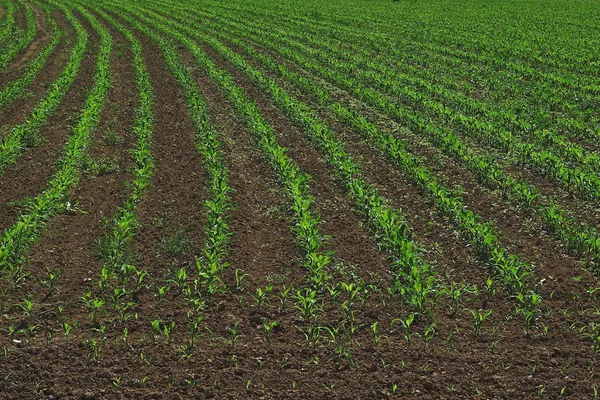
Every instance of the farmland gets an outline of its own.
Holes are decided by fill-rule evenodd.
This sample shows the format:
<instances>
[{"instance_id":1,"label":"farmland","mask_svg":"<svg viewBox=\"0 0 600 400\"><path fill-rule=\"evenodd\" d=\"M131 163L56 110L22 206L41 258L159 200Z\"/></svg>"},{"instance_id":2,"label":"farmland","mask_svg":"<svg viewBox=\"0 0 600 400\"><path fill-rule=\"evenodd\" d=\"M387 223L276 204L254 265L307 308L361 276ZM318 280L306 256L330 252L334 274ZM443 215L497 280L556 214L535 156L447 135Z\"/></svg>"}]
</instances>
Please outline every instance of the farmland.
<instances>
[{"instance_id":1,"label":"farmland","mask_svg":"<svg viewBox=\"0 0 600 400\"><path fill-rule=\"evenodd\" d=\"M442 399L597 398L600 387L600 114L600 5L591 0L389 1L160 0L124 1L0 0L0 399L189 399L220 398Z\"/></svg>"}]
</instances>

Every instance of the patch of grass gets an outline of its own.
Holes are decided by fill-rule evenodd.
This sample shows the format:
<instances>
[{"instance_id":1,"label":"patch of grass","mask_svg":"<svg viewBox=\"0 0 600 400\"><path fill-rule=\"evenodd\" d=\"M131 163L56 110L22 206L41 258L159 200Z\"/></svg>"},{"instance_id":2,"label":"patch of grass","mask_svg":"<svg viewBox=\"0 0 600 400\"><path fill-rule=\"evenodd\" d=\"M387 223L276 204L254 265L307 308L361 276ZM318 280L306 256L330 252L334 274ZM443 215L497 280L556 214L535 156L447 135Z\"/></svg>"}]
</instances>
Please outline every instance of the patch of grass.
<instances>
[{"instance_id":1,"label":"patch of grass","mask_svg":"<svg viewBox=\"0 0 600 400\"><path fill-rule=\"evenodd\" d=\"M107 129L101 137L101 141L104 145L108 146L112 146L122 144L124 140L123 138L111 129Z\"/></svg>"},{"instance_id":2,"label":"patch of grass","mask_svg":"<svg viewBox=\"0 0 600 400\"><path fill-rule=\"evenodd\" d=\"M90 156L86 156L83 160L81 164L81 168L85 176L89 177L92 176L99 176L106 175L117 172L121 169L118 163L118 157L116 156L111 159L111 158L105 156L95 159Z\"/></svg>"},{"instance_id":3,"label":"patch of grass","mask_svg":"<svg viewBox=\"0 0 600 400\"><path fill-rule=\"evenodd\" d=\"M195 247L193 240L190 237L188 232L181 228L179 228L172 233L162 238L162 250L164 255L171 258L173 257L190 254L194 251Z\"/></svg>"}]
</instances>

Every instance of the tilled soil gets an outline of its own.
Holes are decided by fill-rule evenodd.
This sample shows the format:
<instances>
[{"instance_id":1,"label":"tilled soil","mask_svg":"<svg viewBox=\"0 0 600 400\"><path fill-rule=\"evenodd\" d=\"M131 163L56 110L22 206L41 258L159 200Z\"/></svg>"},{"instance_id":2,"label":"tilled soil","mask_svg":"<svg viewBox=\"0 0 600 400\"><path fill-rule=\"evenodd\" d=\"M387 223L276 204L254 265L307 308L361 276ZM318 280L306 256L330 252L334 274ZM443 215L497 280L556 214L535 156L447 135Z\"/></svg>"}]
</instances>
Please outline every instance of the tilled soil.
<instances>
[{"instance_id":1,"label":"tilled soil","mask_svg":"<svg viewBox=\"0 0 600 400\"><path fill-rule=\"evenodd\" d=\"M21 211L21 206L17 202L26 198L33 198L43 190L48 180L56 170L56 163L61 154L61 150L72 131L86 98L96 70L96 58L99 42L95 33L84 18L80 18L80 22L85 26L90 37L89 46L89 54L85 56L81 64L79 72L75 81L69 89L46 125L40 129L41 143L31 148L25 149L22 155L18 158L16 163L6 168L0 176L0 185L3 189L0 195L0 229L4 229L12 224ZM8 114L9 109L5 115L12 115L7 121L9 127L24 121L14 121L15 115ZM64 66L55 65L56 70L48 71L51 75L58 75Z\"/></svg>"},{"instance_id":2,"label":"tilled soil","mask_svg":"<svg viewBox=\"0 0 600 400\"><path fill-rule=\"evenodd\" d=\"M597 277L586 271L551 238L494 192L483 189L472 175L428 146L415 149L434 170L445 175L444 184L463 187L465 204L485 221L493 221L504 246L535 266L531 282L543 296L544 304L533 329L526 333L523 316L514 314L519 300L509 296L499 282L487 283L492 271L453 226L406 177L348 127L283 82L277 81L313 108L330 126L359 165L362 178L372 184L393 208L401 210L424 254L436 271L439 296L428 312L417 316L410 330L402 329L409 312L401 298L387 293L393 283L388 255L377 247L369 230L324 159L303 133L252 83L205 44L200 44L217 66L227 72L257 105L293 161L312 178L309 189L316 213L323 219L318 229L330 238L324 249L334 252L330 269L334 279L312 317L304 318L299 311L308 273L302 266L303 255L296 245L288 199L247 124L216 85L182 47L178 48L183 63L206 101L223 146L234 206L229 221L233 235L222 283L225 290L207 301L195 342L190 342L191 306L177 281L182 273L193 288L206 239L206 203L210 196L204 162L196 147L197 135L181 88L168 69L159 46L135 30L154 89L152 151L155 163L150 184L136 212L139 222L127 261L149 273L132 293L126 310L117 309L110 298L120 290L120 283L112 280L96 320L85 304L85 296L101 296L96 283L102 272L102 240L110 231L110 220L129 195L131 152L136 139L132 131L138 103L131 51L125 38L101 19L115 40L110 66L114 81L88 153L93 161L113 162L113 171L100 175L87 172L70 199L71 209L53 219L38 243L32 247L24 281L16 287L6 278L0 285L0 399L237 399L241 398L288 399L486 398L491 399L551 398L593 398L598 378L597 360L585 327L597 317ZM80 18L90 35L90 50L74 85L43 132L44 143L25 152L18 162L0 175L0 229L10 226L21 211L20 200L39 194L52 174L75 115L82 105L94 73L98 39L89 25ZM53 55L37 81L50 82L61 67L61 55ZM4 113L2 124L13 125L24 117ZM342 291L359 283L365 286L354 298ZM49 272L62 272L51 291L48 285ZM490 310L489 316L477 328L474 317ZM453 289L463 293L453 298L442 291ZM266 325L277 322L269 335ZM165 329L172 322L172 336ZM64 28L67 22L55 15Z\"/></svg>"}]
</instances>

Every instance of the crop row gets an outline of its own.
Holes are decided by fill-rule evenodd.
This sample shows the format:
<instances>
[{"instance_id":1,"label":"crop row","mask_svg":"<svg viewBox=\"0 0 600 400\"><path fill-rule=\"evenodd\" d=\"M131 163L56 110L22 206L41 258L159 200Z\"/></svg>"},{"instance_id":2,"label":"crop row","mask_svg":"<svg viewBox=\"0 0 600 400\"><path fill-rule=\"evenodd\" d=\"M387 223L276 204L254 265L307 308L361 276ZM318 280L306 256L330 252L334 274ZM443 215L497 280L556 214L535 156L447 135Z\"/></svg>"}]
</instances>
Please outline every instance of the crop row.
<instances>
[{"instance_id":1,"label":"crop row","mask_svg":"<svg viewBox=\"0 0 600 400\"><path fill-rule=\"evenodd\" d=\"M597 232L593 227L578 223L574 218L570 216L568 211L546 197L540 195L536 189L525 181L515 179L508 173L492 158L478 155L449 130L439 128L432 125L419 115L406 112L397 104L378 96L377 92L367 88L363 90L349 77L326 68L318 64L310 62L294 51L272 44L270 38L263 38L258 32L250 36L244 31L244 38L249 38L264 47L272 49L295 63L342 88L351 87L348 91L358 98L376 107L399 122L407 124L413 131L426 134L433 143L455 158L473 172L483 184L493 189L500 189L506 197L520 207L526 207L531 213L539 216L546 226L562 240L571 253L580 258L597 263L600 252L600 240ZM326 100L326 89L310 89L312 94L317 96L317 102ZM234 32L238 31L232 26Z\"/></svg>"},{"instance_id":2,"label":"crop row","mask_svg":"<svg viewBox=\"0 0 600 400\"><path fill-rule=\"evenodd\" d=\"M507 118L507 123L527 126L530 120L541 129L547 128L552 129L549 125L556 124L555 128L582 139L587 137L596 138L599 132L590 129L590 120L596 117L589 111L597 105L598 84L587 89L581 87L567 88L539 79L537 69L525 75L505 69L503 64L471 68L472 61L466 61L440 54L440 49L420 49L427 41L423 39L410 41L403 46L395 45L390 37L383 35L357 33L356 29L345 27L338 23L332 23L266 10L259 12L245 8L241 10L232 6L225 6L225 18L248 21L247 15L255 16L254 20L263 19L262 25L278 21L274 29L283 30L289 35L295 32L301 33L316 46L322 45L326 51L331 47L337 50L346 49L348 54L364 54L365 49L370 49L369 66L376 69L384 68L400 72L411 77L418 78L435 86L443 93L449 89L454 96L459 96L468 104L478 104L480 109L482 101L470 98L473 89L471 82L477 82L477 86L497 97L496 106L500 103L503 111L498 117ZM562 114L539 112L544 109L566 112ZM208 18L214 18L214 14L204 10ZM519 101L505 101L507 95ZM460 73L470 73L465 76L451 76ZM573 97L573 90L577 90L577 98ZM233 18L233 13L239 14L238 18ZM497 72L499 65L504 68ZM382 58L379 54L387 55Z\"/></svg>"},{"instance_id":3,"label":"crop row","mask_svg":"<svg viewBox=\"0 0 600 400\"><path fill-rule=\"evenodd\" d=\"M17 8L13 1L6 2L5 14L2 20L2 24L0 30L0 48L4 47L5 43L13 34L16 27L15 15Z\"/></svg>"},{"instance_id":4,"label":"crop row","mask_svg":"<svg viewBox=\"0 0 600 400\"><path fill-rule=\"evenodd\" d=\"M33 9L30 5L22 1L18 2L25 8L26 22L27 25L25 31L19 29L15 32L13 32L13 40L0 54L0 70L2 70L19 54L32 42L37 32L37 26Z\"/></svg>"},{"instance_id":5,"label":"crop row","mask_svg":"<svg viewBox=\"0 0 600 400\"><path fill-rule=\"evenodd\" d=\"M29 62L21 77L5 85L0 91L0 110L16 98L34 80L44 66L64 35L64 31L58 29L56 22L51 16L48 8L46 11L46 18L51 28L52 39L41 49L34 59Z\"/></svg>"},{"instance_id":6,"label":"crop row","mask_svg":"<svg viewBox=\"0 0 600 400\"><path fill-rule=\"evenodd\" d=\"M276 29L266 30L250 21L244 20L236 24L238 29L246 28L248 32L261 35L280 47L288 48L299 54L309 61L326 65L328 69L335 71L337 83L347 90L376 90L379 97L384 101L393 102L399 108L408 113L417 114L440 125L455 128L455 131L485 146L489 146L509 155L515 166L531 165L534 170L552 178L569 190L591 200L600 198L600 180L595 171L599 158L593 154L589 155L580 147L567 141L553 132L545 131L539 134L538 144L522 142L516 135L505 129L501 129L488 121L483 121L457 110L459 102L452 103L449 98L442 102L430 98L396 77L392 78L373 71L362 74L357 69L356 57L354 62L337 61L334 55L337 51L333 46L326 51L317 49L292 39L288 39L289 33ZM580 161L582 166L570 165L560 156L541 145L555 144L563 154L568 153L572 159ZM382 96L381 87L393 92L393 97ZM370 58L363 55L361 63L366 64ZM297 35L307 42L307 35ZM319 41L315 37L311 41ZM374 79L375 84L370 86Z\"/></svg>"},{"instance_id":7,"label":"crop row","mask_svg":"<svg viewBox=\"0 0 600 400\"><path fill-rule=\"evenodd\" d=\"M81 24L70 11L66 10L65 15L67 19L75 29L77 40L71 52L66 65L54 82L50 86L50 88L44 97L34 108L29 117L24 123L12 127L9 133L4 136L0 145L0 173L9 165L14 164L24 151L29 147L39 144L42 140L39 134L40 128L46 124L49 118L54 112L66 94L67 90L71 87L76 78L85 54L88 49L88 35Z\"/></svg>"},{"instance_id":8,"label":"crop row","mask_svg":"<svg viewBox=\"0 0 600 400\"><path fill-rule=\"evenodd\" d=\"M29 247L38 240L41 231L49 220L59 212L67 208L69 204L69 195L79 182L81 175L81 164L87 154L91 139L91 132L98 122L106 97L111 86L111 75L109 58L112 47L112 40L105 28L83 8L78 9L88 21L101 38L93 83L79 117L62 151L62 155L58 163L58 170L49 181L45 190L33 199L24 212L18 218L14 224L5 230L0 241L0 271L10 270L16 283L24 278L27 274L23 272L23 266L26 260ZM68 19L75 20L69 9L59 4L54 4L64 12Z\"/></svg>"},{"instance_id":9,"label":"crop row","mask_svg":"<svg viewBox=\"0 0 600 400\"><path fill-rule=\"evenodd\" d=\"M350 197L358 203L358 207L363 213L381 247L391 252L395 260L392 272L401 278L402 295L410 297L408 303L419 310L423 307L427 291L430 289L431 282L427 277L430 273L428 266L419 268L419 263L408 257L407 247L410 243L409 238L404 235L405 241L389 239L389 228L394 225L393 218L391 225L385 218L394 214L394 210L385 207L380 200L376 205L364 201L365 198L380 199L375 191L367 184L356 177L357 166L343 150L343 145L336 139L331 130L304 105L291 97L271 80L252 68L237 56L218 43L207 37L203 37L188 28L183 28L187 34L201 38L209 43L229 61L236 66L265 91L284 112L305 131L329 161L339 178L344 181ZM530 273L516 257L507 255L504 249L498 248L497 239L488 225L479 224L471 211L458 215L464 227L469 227L473 237L487 254L488 259L492 258L505 281L515 293L520 293L521 299L525 298L525 288L524 277ZM440 196L439 204L446 202L447 211L452 207L456 212L463 207L460 202L455 203L456 199L447 196L447 191L438 185ZM398 231L390 237L400 238ZM386 217L378 218L377 211ZM533 294L532 298L539 300L539 296ZM477 240L477 234L483 235Z\"/></svg>"},{"instance_id":10,"label":"crop row","mask_svg":"<svg viewBox=\"0 0 600 400\"><path fill-rule=\"evenodd\" d=\"M100 14L106 20L124 36L130 45L136 82L138 105L135 111L135 121L132 130L136 139L135 146L131 151L132 159L131 171L133 176L128 183L131 193L123 205L117 209L113 218L109 225L109 231L102 240L101 248L103 263L98 286L102 291L106 289L113 277L119 277L121 284L124 288L133 271L142 279L146 272L141 268L136 268L129 263L133 260L129 258L131 242L137 231L139 224L136 211L151 180L154 168L154 161L151 148L154 120L152 109L154 98L154 92L150 82L150 77L145 67L140 43L127 28L106 14ZM99 304L97 299L96 303L92 300L90 304Z\"/></svg>"}]
</instances>

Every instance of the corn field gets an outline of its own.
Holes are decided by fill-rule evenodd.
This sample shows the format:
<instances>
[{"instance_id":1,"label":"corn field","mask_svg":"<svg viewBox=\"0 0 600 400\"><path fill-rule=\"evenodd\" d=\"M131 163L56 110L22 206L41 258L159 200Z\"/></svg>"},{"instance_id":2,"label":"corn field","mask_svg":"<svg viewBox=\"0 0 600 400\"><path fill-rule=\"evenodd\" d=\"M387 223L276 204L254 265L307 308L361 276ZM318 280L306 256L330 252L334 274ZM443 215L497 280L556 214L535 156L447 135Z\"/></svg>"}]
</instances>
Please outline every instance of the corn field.
<instances>
[{"instance_id":1,"label":"corn field","mask_svg":"<svg viewBox=\"0 0 600 400\"><path fill-rule=\"evenodd\" d=\"M0 0L0 399L408 399L462 399L597 398L600 387L600 113L600 5L593 1L392 1L154 0Z\"/></svg>"}]
</instances>

